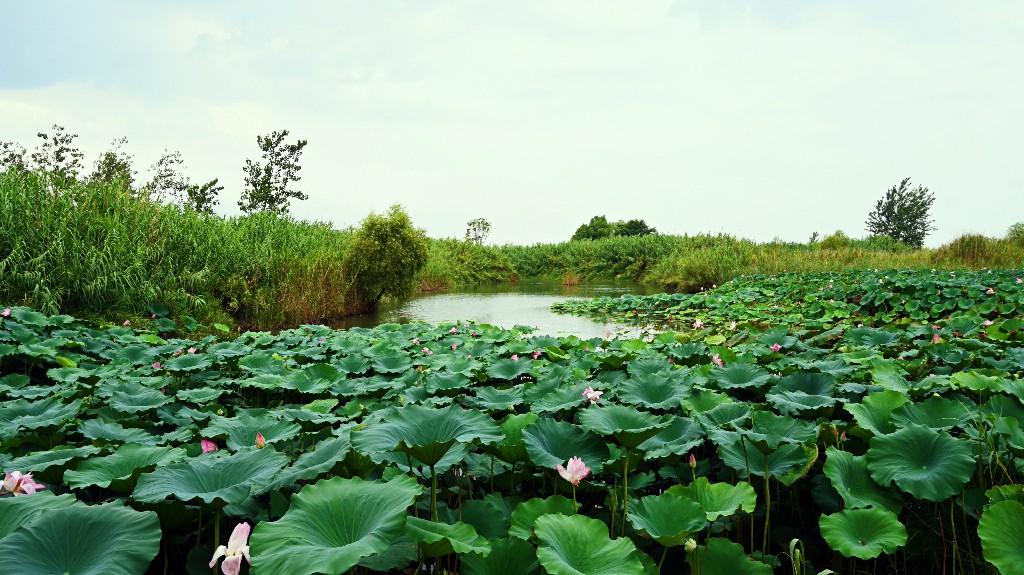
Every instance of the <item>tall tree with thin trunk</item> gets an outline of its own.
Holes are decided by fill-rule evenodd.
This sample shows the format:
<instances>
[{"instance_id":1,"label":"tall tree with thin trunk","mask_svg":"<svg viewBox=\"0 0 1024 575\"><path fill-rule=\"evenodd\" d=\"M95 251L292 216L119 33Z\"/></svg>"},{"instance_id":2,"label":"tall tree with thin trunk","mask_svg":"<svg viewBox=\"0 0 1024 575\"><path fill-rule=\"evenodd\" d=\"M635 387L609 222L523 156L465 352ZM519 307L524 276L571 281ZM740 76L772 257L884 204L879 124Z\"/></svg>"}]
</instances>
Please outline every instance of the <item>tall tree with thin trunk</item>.
<instances>
[{"instance_id":1,"label":"tall tree with thin trunk","mask_svg":"<svg viewBox=\"0 0 1024 575\"><path fill-rule=\"evenodd\" d=\"M268 211L280 214L288 214L291 199L304 200L309 197L292 186L302 178L297 174L301 169L299 162L303 149L307 144L307 140L297 140L293 143L285 143L289 130L280 130L265 136L257 136L257 142L262 154L262 161L246 160L244 168L245 178L245 188L238 203L243 212L249 213Z\"/></svg>"},{"instance_id":2,"label":"tall tree with thin trunk","mask_svg":"<svg viewBox=\"0 0 1024 575\"><path fill-rule=\"evenodd\" d=\"M921 248L928 233L936 229L930 215L930 209L934 202L934 195L928 188L920 185L912 188L909 177L902 180L900 184L887 190L883 198L878 200L866 223L867 231L872 235L880 235L889 236L901 242L916 248Z\"/></svg>"}]
</instances>

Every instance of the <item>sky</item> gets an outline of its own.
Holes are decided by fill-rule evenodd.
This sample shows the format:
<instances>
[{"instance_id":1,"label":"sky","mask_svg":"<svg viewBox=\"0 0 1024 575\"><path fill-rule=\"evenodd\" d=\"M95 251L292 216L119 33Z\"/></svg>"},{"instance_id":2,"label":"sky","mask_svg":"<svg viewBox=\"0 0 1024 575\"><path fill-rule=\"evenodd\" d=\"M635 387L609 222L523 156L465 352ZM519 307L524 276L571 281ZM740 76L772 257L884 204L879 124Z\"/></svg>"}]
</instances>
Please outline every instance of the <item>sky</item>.
<instances>
[{"instance_id":1,"label":"sky","mask_svg":"<svg viewBox=\"0 0 1024 575\"><path fill-rule=\"evenodd\" d=\"M35 133L59 122L76 134L89 163L116 138L126 137L142 179L163 150L180 150L194 181L218 177L224 186L219 213L233 214L242 188L244 159L258 157L256 135L283 128L306 140L299 186L310 198L291 207L294 216L349 226L398 202L431 237L463 236L467 220L483 216L493 224L490 243L562 242L595 213L614 219L642 218L663 233L727 233L758 240L804 241L814 232L863 236L866 216L885 190L906 176L935 192L933 246L967 232L1001 235L1015 221L1024 221L1024 3L1017 0L963 1L785 0L568 1L378 0L292 3L248 1L0 1L0 139L35 146Z\"/></svg>"}]
</instances>

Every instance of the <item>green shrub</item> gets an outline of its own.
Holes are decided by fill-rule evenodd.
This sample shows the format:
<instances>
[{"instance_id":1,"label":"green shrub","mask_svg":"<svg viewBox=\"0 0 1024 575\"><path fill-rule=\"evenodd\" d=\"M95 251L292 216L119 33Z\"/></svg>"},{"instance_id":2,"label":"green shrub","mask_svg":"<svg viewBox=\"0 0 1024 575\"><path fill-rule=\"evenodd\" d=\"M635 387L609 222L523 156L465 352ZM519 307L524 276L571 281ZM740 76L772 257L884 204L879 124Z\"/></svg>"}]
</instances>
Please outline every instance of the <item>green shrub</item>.
<instances>
[{"instance_id":1,"label":"green shrub","mask_svg":"<svg viewBox=\"0 0 1024 575\"><path fill-rule=\"evenodd\" d=\"M821 249L826 249L833 250L850 248L852 241L843 231L838 230L821 241L818 245Z\"/></svg>"},{"instance_id":2,"label":"green shrub","mask_svg":"<svg viewBox=\"0 0 1024 575\"><path fill-rule=\"evenodd\" d=\"M414 289L416 275L426 262L428 255L428 243L424 232L415 228L405 211L399 205L390 208L386 215L371 214L367 216L353 238L346 256L344 266L359 295L358 299L369 308L376 306L383 297L401 298L409 295Z\"/></svg>"}]
</instances>

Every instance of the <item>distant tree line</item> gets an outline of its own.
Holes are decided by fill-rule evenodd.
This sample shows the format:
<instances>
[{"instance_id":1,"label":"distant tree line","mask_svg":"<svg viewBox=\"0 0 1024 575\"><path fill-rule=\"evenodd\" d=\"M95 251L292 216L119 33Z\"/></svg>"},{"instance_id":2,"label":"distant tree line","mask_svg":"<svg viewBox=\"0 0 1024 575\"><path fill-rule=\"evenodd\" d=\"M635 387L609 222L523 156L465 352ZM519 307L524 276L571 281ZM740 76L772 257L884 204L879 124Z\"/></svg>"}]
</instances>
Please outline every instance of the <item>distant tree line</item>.
<instances>
[{"instance_id":1,"label":"distant tree line","mask_svg":"<svg viewBox=\"0 0 1024 575\"><path fill-rule=\"evenodd\" d=\"M39 132L37 145L31 153L17 142L0 141L0 172L10 170L29 170L45 172L58 184L66 184L74 181L116 184L140 198L163 203L174 203L202 213L212 213L224 188L217 178L194 184L185 174L185 162L180 151L166 151L147 169L151 175L148 181L140 182L134 166L134 157L125 151L126 138L115 139L94 163L91 171L86 172L83 153L76 145L77 134L67 131L64 126L54 124L49 132ZM288 214L291 200L306 200L308 196L294 187L299 178L301 154L308 141L287 142L288 129L256 137L261 155L259 160L245 159L245 186L238 204L244 213L267 212Z\"/></svg>"},{"instance_id":2,"label":"distant tree line","mask_svg":"<svg viewBox=\"0 0 1024 575\"><path fill-rule=\"evenodd\" d=\"M657 233L656 229L647 225L645 221L641 219L609 222L603 214L591 218L589 222L578 227L570 240L592 240L618 236L622 237L652 235Z\"/></svg>"}]
</instances>

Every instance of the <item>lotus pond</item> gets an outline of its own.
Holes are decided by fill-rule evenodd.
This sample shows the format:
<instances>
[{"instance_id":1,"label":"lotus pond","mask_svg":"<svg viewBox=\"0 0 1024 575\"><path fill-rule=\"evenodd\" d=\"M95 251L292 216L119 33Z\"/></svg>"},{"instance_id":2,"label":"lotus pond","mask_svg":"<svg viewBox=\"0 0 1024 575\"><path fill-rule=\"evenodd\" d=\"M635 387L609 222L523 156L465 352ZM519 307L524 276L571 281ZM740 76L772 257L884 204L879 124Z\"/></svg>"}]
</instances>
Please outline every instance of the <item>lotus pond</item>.
<instances>
[{"instance_id":1,"label":"lotus pond","mask_svg":"<svg viewBox=\"0 0 1024 575\"><path fill-rule=\"evenodd\" d=\"M1024 381L1024 291L1018 270L970 273L869 272L739 279L708 294L601 299L574 311L633 314L663 314L681 328L641 339L554 337L478 324L392 324L343 330L308 325L278 333L245 333L234 339L189 336L196 327L161 318L142 326L98 325L12 306L0 318L0 465L7 474L0 500L0 573L63 574L209 573L213 570L264 574L369 573L624 575L683 573L714 575L786 573L1024 573Z\"/></svg>"}]
</instances>

